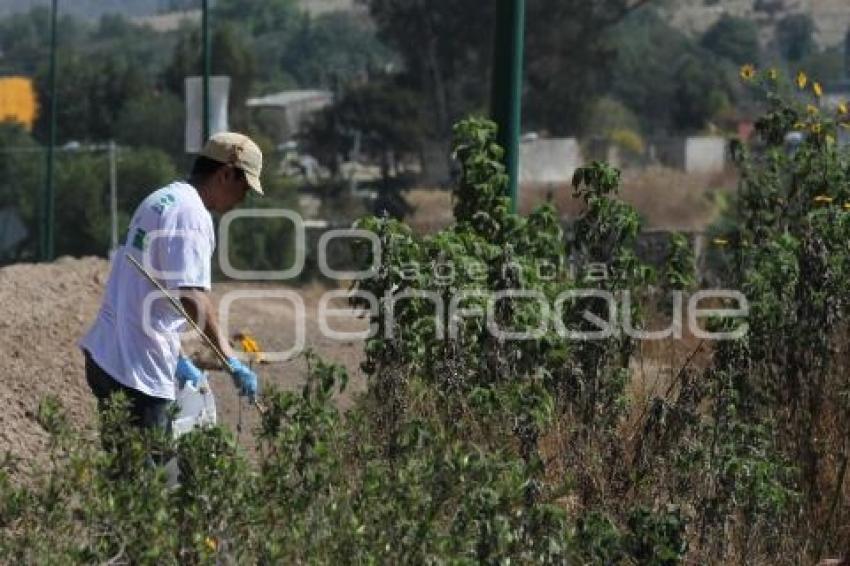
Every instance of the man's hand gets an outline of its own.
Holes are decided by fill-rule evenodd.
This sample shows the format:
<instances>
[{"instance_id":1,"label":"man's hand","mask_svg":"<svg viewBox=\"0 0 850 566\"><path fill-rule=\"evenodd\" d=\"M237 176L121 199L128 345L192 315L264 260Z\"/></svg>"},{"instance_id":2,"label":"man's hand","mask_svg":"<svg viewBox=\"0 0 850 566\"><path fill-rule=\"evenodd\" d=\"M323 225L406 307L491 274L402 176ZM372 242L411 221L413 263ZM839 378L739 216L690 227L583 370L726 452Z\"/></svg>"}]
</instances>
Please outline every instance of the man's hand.
<instances>
[{"instance_id":1,"label":"man's hand","mask_svg":"<svg viewBox=\"0 0 850 566\"><path fill-rule=\"evenodd\" d=\"M244 396L248 396L252 401L255 400L258 392L258 379L256 374L235 357L231 357L227 359L230 366L231 374L233 376L236 386L240 388L240 394Z\"/></svg>"},{"instance_id":2,"label":"man's hand","mask_svg":"<svg viewBox=\"0 0 850 566\"><path fill-rule=\"evenodd\" d=\"M180 300L184 309L194 322L203 328L204 333L227 360L235 355L226 337L223 333L219 325L215 308L208 292L201 289L189 288L180 288Z\"/></svg>"},{"instance_id":3,"label":"man's hand","mask_svg":"<svg viewBox=\"0 0 850 566\"><path fill-rule=\"evenodd\" d=\"M191 383L196 389L203 378L203 374L200 369L195 366L187 357L181 355L178 360L175 376L182 388L187 383Z\"/></svg>"}]
</instances>

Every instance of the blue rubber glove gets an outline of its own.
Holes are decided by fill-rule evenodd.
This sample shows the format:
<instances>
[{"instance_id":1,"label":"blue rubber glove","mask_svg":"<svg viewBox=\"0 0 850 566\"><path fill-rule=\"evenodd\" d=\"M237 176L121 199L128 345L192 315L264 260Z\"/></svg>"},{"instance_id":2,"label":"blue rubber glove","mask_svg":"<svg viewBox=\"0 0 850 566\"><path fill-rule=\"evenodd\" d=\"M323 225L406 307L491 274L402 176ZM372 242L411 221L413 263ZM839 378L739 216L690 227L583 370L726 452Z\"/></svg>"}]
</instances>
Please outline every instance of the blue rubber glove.
<instances>
[{"instance_id":1,"label":"blue rubber glove","mask_svg":"<svg viewBox=\"0 0 850 566\"><path fill-rule=\"evenodd\" d=\"M258 379L256 374L235 357L232 357L227 360L231 370L231 374L234 379L236 386L240 388L240 394L248 397L252 400L256 399L258 391Z\"/></svg>"},{"instance_id":2,"label":"blue rubber glove","mask_svg":"<svg viewBox=\"0 0 850 566\"><path fill-rule=\"evenodd\" d=\"M181 355L179 357L175 373L176 378L181 387L185 386L186 383L191 383L196 389L203 377L203 373L186 357Z\"/></svg>"}]
</instances>

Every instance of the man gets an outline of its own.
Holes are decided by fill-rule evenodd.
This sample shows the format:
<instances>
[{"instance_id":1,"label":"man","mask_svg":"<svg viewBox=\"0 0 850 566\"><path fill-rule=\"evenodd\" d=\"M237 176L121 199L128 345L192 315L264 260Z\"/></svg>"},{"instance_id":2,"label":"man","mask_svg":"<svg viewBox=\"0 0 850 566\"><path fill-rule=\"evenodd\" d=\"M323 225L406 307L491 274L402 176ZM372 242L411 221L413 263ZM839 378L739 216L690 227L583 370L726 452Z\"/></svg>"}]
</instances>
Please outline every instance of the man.
<instances>
[{"instance_id":1,"label":"man","mask_svg":"<svg viewBox=\"0 0 850 566\"><path fill-rule=\"evenodd\" d=\"M145 429L170 429L168 408L175 398L175 383L193 382L196 386L202 372L180 353L180 333L186 329L186 321L124 255L130 253L172 294L179 296L185 310L228 359L232 376L242 395L255 397L258 391L257 376L237 359L219 324L209 293L211 286L211 258L216 243L211 212L225 213L243 201L249 189L263 195L260 179L262 155L257 145L245 135L227 132L213 135L196 159L188 182L174 182L154 192L143 201L133 215L125 244L114 257L104 299L94 324L79 344L85 356L87 381L101 408L108 397L122 390L129 400L130 419L133 425Z\"/></svg>"}]
</instances>

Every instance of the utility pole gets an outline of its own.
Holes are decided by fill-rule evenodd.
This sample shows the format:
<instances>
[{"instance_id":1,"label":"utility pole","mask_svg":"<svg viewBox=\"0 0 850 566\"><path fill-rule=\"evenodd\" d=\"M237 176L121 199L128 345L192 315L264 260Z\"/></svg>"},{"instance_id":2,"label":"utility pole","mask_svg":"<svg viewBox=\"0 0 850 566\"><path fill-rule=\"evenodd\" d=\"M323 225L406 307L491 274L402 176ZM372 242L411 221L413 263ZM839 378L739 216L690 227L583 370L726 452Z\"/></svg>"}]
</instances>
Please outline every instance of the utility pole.
<instances>
[{"instance_id":1,"label":"utility pole","mask_svg":"<svg viewBox=\"0 0 850 566\"><path fill-rule=\"evenodd\" d=\"M52 261L54 254L54 219L55 215L54 172L54 149L56 142L56 62L57 40L57 22L58 0L52 0L51 19L51 35L49 71L49 91L50 95L49 116L49 134L45 168L45 183L41 205L41 212L42 224L40 234L40 254L43 261Z\"/></svg>"},{"instance_id":2,"label":"utility pole","mask_svg":"<svg viewBox=\"0 0 850 566\"><path fill-rule=\"evenodd\" d=\"M210 135L210 84L211 64L209 0L202 0L202 25L203 77L202 81L203 87L203 97L202 136L201 145L203 146Z\"/></svg>"},{"instance_id":3,"label":"utility pole","mask_svg":"<svg viewBox=\"0 0 850 566\"><path fill-rule=\"evenodd\" d=\"M118 247L118 215L117 192L117 148L114 140L110 140L108 148L109 154L110 186L110 202L111 224L111 243L110 258Z\"/></svg>"},{"instance_id":4,"label":"utility pole","mask_svg":"<svg viewBox=\"0 0 850 566\"><path fill-rule=\"evenodd\" d=\"M494 53L491 101L491 113L494 120L499 126L498 141L505 151L505 165L509 180L508 194L511 199L512 211L516 213L518 206L519 140L521 132L521 120L524 44L525 20L525 0L497 0L497 16Z\"/></svg>"}]
</instances>

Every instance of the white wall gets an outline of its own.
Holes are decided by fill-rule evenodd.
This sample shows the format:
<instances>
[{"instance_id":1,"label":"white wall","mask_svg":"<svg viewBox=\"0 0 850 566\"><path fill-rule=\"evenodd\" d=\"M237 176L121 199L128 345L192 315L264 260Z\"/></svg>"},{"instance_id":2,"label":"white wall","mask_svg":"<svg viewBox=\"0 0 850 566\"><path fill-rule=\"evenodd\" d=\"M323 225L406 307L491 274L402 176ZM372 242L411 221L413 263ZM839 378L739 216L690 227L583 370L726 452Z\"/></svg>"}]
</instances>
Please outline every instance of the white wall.
<instances>
[{"instance_id":1,"label":"white wall","mask_svg":"<svg viewBox=\"0 0 850 566\"><path fill-rule=\"evenodd\" d=\"M555 184L571 182L574 171L584 163L580 147L577 140L573 138L557 138L553 139L541 139L520 143L519 183L526 183L541 184L551 183Z\"/></svg>"}]
</instances>

